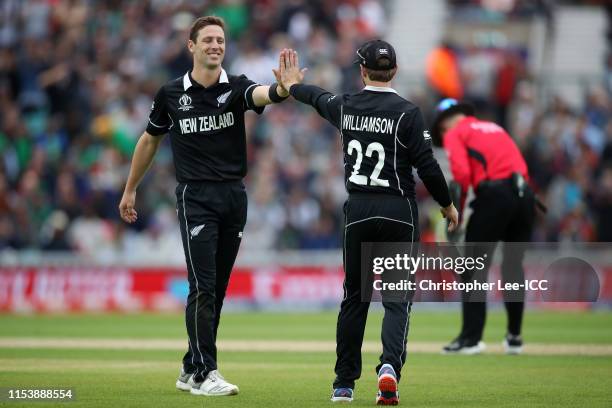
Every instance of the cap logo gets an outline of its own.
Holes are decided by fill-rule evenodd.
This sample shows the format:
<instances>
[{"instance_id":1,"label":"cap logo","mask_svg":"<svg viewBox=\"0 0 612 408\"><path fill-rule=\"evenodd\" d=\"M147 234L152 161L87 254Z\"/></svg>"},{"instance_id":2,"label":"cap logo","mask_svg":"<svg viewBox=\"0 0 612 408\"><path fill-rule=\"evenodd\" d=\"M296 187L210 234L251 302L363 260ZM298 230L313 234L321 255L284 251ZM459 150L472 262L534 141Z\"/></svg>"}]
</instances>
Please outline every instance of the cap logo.
<instances>
[{"instance_id":1,"label":"cap logo","mask_svg":"<svg viewBox=\"0 0 612 408\"><path fill-rule=\"evenodd\" d=\"M384 55L388 55L388 50L386 48L382 48L380 49L379 50L379 54Z\"/></svg>"},{"instance_id":2,"label":"cap logo","mask_svg":"<svg viewBox=\"0 0 612 408\"><path fill-rule=\"evenodd\" d=\"M359 51L358 49L356 53L361 60L361 64L364 65L365 65L366 60L365 59L362 55L361 56L360 49Z\"/></svg>"}]
</instances>

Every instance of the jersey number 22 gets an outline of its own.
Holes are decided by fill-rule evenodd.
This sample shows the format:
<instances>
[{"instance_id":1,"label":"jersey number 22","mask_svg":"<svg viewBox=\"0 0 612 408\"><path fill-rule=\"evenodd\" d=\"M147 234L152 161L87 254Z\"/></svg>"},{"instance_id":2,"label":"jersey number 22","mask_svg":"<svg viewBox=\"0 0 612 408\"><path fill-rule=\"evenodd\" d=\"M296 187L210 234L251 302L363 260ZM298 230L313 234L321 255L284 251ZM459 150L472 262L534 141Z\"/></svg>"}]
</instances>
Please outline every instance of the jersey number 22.
<instances>
[{"instance_id":1,"label":"jersey number 22","mask_svg":"<svg viewBox=\"0 0 612 408\"><path fill-rule=\"evenodd\" d=\"M389 187L389 182L390 181L378 178L385 163L385 154L384 147L379 142L373 142L367 146L366 153L365 153L367 157L372 157L373 153L377 151L378 161L372 173L369 178L369 185L376 186ZM350 181L358 185L368 185L368 177L364 175L360 175L359 172L363 158L362 147L361 143L355 139L354 139L349 142L347 149L347 153L350 157L355 149L357 156L351 176L349 178Z\"/></svg>"}]
</instances>

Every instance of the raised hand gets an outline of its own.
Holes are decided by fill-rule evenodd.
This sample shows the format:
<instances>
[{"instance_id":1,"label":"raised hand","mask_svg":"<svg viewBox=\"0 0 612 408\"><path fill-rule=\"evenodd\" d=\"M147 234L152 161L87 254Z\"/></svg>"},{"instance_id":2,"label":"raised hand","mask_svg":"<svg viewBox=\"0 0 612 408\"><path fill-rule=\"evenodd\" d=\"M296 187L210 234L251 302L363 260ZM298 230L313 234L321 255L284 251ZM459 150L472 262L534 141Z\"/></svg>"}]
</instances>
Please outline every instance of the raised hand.
<instances>
[{"instance_id":1,"label":"raised hand","mask_svg":"<svg viewBox=\"0 0 612 408\"><path fill-rule=\"evenodd\" d=\"M289 90L292 85L302 82L307 69L305 68L300 70L298 53L294 50L290 49L283 49L280 54L279 63L279 74L280 82L285 89Z\"/></svg>"},{"instance_id":2,"label":"raised hand","mask_svg":"<svg viewBox=\"0 0 612 408\"><path fill-rule=\"evenodd\" d=\"M276 90L280 89L280 91L284 94L288 95L288 89L285 88L282 83L280 70L284 60L283 59L283 51L285 50L281 50L281 52L279 52L279 65L277 69L271 69L277 82L279 86L280 87ZM283 96L285 95L280 95Z\"/></svg>"}]
</instances>

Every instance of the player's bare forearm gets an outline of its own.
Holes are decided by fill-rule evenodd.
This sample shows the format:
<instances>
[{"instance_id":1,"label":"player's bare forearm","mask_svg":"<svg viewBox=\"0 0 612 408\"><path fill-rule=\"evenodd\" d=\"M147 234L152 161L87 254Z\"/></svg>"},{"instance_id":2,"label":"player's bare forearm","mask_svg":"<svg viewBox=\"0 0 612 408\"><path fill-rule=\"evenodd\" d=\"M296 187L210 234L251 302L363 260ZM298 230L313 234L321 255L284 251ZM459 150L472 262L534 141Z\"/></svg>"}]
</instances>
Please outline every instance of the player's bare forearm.
<instances>
[{"instance_id":1,"label":"player's bare forearm","mask_svg":"<svg viewBox=\"0 0 612 408\"><path fill-rule=\"evenodd\" d=\"M270 86L266 85L261 85L254 88L252 96L253 101L256 106L263 106L275 103L277 103L270 98ZM285 98L290 95L282 86L277 86L274 92L281 98Z\"/></svg>"},{"instance_id":2,"label":"player's bare forearm","mask_svg":"<svg viewBox=\"0 0 612 408\"><path fill-rule=\"evenodd\" d=\"M264 106L272 103L268 95L269 91L269 86L257 86L254 90L252 95L253 101L256 106Z\"/></svg>"},{"instance_id":3,"label":"player's bare forearm","mask_svg":"<svg viewBox=\"0 0 612 408\"><path fill-rule=\"evenodd\" d=\"M139 184L150 166L163 138L159 136L153 136L145 131L139 139L135 148L127 181L125 191L130 192L136 191Z\"/></svg>"},{"instance_id":4,"label":"player's bare forearm","mask_svg":"<svg viewBox=\"0 0 612 408\"><path fill-rule=\"evenodd\" d=\"M134 223L137 219L137 212L135 208L136 189L150 166L157 151L163 136L156 137L151 135L145 131L137 143L133 156L130 171L124 192L119 205L119 210L121 218L128 223Z\"/></svg>"}]
</instances>

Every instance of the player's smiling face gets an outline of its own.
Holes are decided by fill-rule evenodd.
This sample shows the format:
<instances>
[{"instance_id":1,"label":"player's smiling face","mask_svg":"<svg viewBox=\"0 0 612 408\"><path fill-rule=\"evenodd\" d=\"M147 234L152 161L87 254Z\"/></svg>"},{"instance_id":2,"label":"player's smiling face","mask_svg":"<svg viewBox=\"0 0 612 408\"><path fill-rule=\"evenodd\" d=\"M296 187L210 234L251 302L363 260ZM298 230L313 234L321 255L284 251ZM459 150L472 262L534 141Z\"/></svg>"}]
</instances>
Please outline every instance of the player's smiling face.
<instances>
[{"instance_id":1,"label":"player's smiling face","mask_svg":"<svg viewBox=\"0 0 612 408\"><path fill-rule=\"evenodd\" d=\"M221 65L224 57L225 49L225 38L223 29L217 25L209 25L199 30L196 42L189 40L189 48L194 56L194 62L208 69L214 69Z\"/></svg>"}]
</instances>

